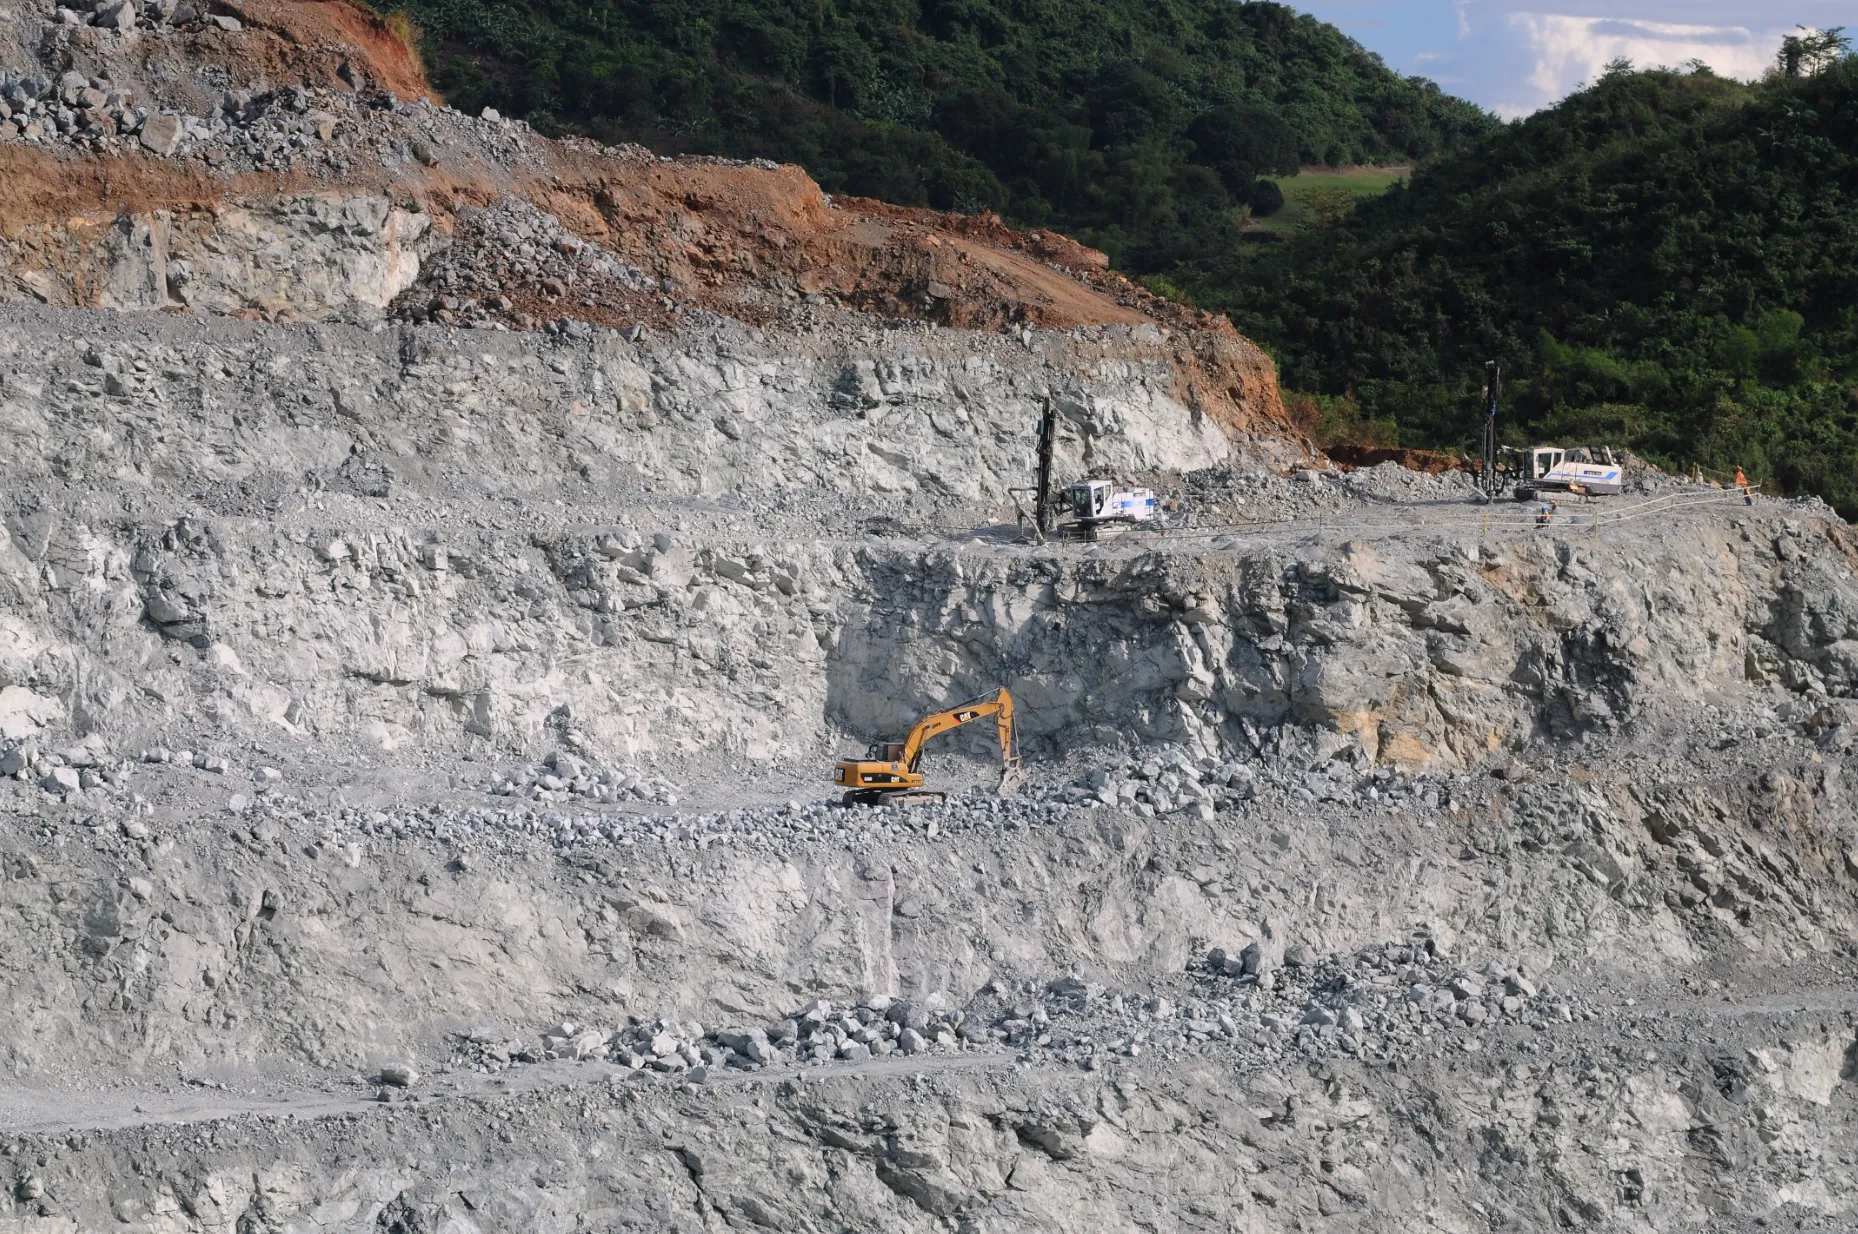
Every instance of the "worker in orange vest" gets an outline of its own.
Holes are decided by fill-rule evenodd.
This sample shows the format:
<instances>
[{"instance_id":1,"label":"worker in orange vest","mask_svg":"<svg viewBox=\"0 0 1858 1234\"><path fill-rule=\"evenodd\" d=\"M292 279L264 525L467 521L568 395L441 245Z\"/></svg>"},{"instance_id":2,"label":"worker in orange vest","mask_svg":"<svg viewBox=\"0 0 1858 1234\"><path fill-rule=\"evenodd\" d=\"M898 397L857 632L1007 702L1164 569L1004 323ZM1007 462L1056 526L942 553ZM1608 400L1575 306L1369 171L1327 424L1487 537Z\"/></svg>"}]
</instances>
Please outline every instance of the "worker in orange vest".
<instances>
[{"instance_id":1,"label":"worker in orange vest","mask_svg":"<svg viewBox=\"0 0 1858 1234\"><path fill-rule=\"evenodd\" d=\"M1742 468L1737 466L1735 476L1735 486L1741 490L1745 505L1752 505L1752 495L1749 485Z\"/></svg>"}]
</instances>

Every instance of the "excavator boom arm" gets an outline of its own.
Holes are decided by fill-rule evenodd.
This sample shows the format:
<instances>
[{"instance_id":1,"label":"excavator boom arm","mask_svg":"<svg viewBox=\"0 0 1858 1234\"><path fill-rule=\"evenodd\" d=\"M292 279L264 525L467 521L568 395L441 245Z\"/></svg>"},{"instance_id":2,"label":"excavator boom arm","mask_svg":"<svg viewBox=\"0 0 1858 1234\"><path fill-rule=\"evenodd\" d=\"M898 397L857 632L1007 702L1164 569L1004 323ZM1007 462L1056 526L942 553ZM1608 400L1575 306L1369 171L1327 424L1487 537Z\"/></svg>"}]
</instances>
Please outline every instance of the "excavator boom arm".
<instances>
[{"instance_id":1,"label":"excavator boom arm","mask_svg":"<svg viewBox=\"0 0 1858 1234\"><path fill-rule=\"evenodd\" d=\"M923 747L929 739L973 721L990 716L995 717L1003 760L1010 769L1019 763L1013 711L1013 701L1009 692L1003 687L993 696L975 700L927 716L916 724L906 738L901 760L906 767L915 770Z\"/></svg>"}]
</instances>

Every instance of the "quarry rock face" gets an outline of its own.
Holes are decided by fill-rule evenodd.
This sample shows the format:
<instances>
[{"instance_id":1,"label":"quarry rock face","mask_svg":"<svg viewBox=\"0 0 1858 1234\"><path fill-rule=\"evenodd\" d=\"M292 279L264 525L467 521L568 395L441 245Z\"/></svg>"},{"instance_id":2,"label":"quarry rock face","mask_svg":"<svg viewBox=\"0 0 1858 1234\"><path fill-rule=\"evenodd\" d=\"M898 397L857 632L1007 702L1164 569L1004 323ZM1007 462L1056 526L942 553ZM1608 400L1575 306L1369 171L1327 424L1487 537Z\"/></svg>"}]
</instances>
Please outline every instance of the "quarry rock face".
<instances>
[{"instance_id":1,"label":"quarry rock face","mask_svg":"<svg viewBox=\"0 0 1858 1234\"><path fill-rule=\"evenodd\" d=\"M22 496L109 481L129 504L38 500L11 515L0 557L19 602L10 669L50 707L81 710L121 739L227 708L284 730L459 751L489 729L510 742L541 739L558 707L585 714L580 730L624 755L709 749L806 758L838 723L869 734L905 728L921 712L1010 678L1025 704L1024 737L1055 753L1107 731L1220 757L1256 750L1256 733L1288 724L1331 733L1369 763L1462 768L1516 744L1614 731L1648 707L1661 711L1755 677L1843 693L1853 688L1843 525L1750 511L1730 524L1690 521L1681 545L1631 531L1480 541L1471 515L1331 536L1187 529L1069 550L1030 550L1004 518L1046 405L1064 426L1057 465L1128 473L1212 471L1244 455L1220 430L1154 388L1160 366L1104 357L1113 327L1023 346L971 334L822 332L800 344L729 326L690 339L626 339L335 327L275 339L266 328L12 311L0 423ZM873 535L847 511L867 494L971 528ZM1291 486L1260 477L1255 501Z\"/></svg>"},{"instance_id":2,"label":"quarry rock face","mask_svg":"<svg viewBox=\"0 0 1858 1234\"><path fill-rule=\"evenodd\" d=\"M1858 826L1849 775L1858 723L1858 539L1829 508L1636 473L1620 498L1481 504L1464 473L1328 467L1286 420L1268 359L1222 320L1154 297L1063 236L823 195L800 170L543 140L520 122L447 110L383 21L347 4L248 0L233 15L184 4L0 11L0 1092L0 1225L9 1230L1347 1230L1844 1228L1852 1222ZM830 767L941 708L1007 686L1025 782L1004 794L991 723L936 737L922 767L940 803L845 809ZM1095 476L1156 493L1158 518L1091 538L1032 529L1039 420L1050 415L1059 485Z\"/></svg>"},{"instance_id":3,"label":"quarry rock face","mask_svg":"<svg viewBox=\"0 0 1858 1234\"><path fill-rule=\"evenodd\" d=\"M124 310L178 308L224 315L254 308L310 319L384 308L418 278L420 242L431 222L424 214L400 210L384 197L318 197L283 199L259 208L229 208L200 216L161 211L150 214L68 219L53 228L30 228L16 240L15 287L41 303Z\"/></svg>"}]
</instances>

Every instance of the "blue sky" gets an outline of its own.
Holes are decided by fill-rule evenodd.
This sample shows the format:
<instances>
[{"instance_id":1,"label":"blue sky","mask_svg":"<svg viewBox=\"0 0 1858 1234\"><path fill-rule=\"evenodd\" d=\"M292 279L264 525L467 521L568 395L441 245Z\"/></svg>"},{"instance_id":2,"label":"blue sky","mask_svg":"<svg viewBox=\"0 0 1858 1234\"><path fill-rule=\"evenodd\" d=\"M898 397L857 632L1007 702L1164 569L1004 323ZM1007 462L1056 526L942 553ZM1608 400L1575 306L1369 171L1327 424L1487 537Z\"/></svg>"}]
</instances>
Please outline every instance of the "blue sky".
<instances>
[{"instance_id":1,"label":"blue sky","mask_svg":"<svg viewBox=\"0 0 1858 1234\"><path fill-rule=\"evenodd\" d=\"M1289 0L1295 6L1339 27L1400 72L1430 77L1446 89L1511 118L1544 107L1595 76L1606 62L1621 54L1644 66L1701 60L1725 76L1754 77L1769 63L1781 37L1796 26L1858 25L1858 7L1849 0L1795 0L1783 7L1743 0Z\"/></svg>"}]
</instances>

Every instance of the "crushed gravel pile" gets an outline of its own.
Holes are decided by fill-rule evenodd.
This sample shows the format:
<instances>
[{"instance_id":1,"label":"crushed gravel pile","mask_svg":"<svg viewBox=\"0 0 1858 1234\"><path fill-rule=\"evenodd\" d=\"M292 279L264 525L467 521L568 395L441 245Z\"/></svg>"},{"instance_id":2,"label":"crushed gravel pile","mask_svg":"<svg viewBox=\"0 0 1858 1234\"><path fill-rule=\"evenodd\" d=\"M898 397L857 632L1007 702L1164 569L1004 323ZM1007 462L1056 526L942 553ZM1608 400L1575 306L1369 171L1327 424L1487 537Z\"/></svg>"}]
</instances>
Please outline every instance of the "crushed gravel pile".
<instances>
[{"instance_id":1,"label":"crushed gravel pile","mask_svg":"<svg viewBox=\"0 0 1858 1234\"><path fill-rule=\"evenodd\" d=\"M518 329L535 328L545 316L558 320L560 308L569 300L577 310L624 312L638 304L640 293L672 294L676 289L672 281L653 279L608 252L568 231L558 219L525 203L507 197L490 207L461 210L451 241L424 264L419 282L398 299L391 314L413 321L481 327L499 319ZM626 332L629 342L639 338L636 325Z\"/></svg>"}]
</instances>

